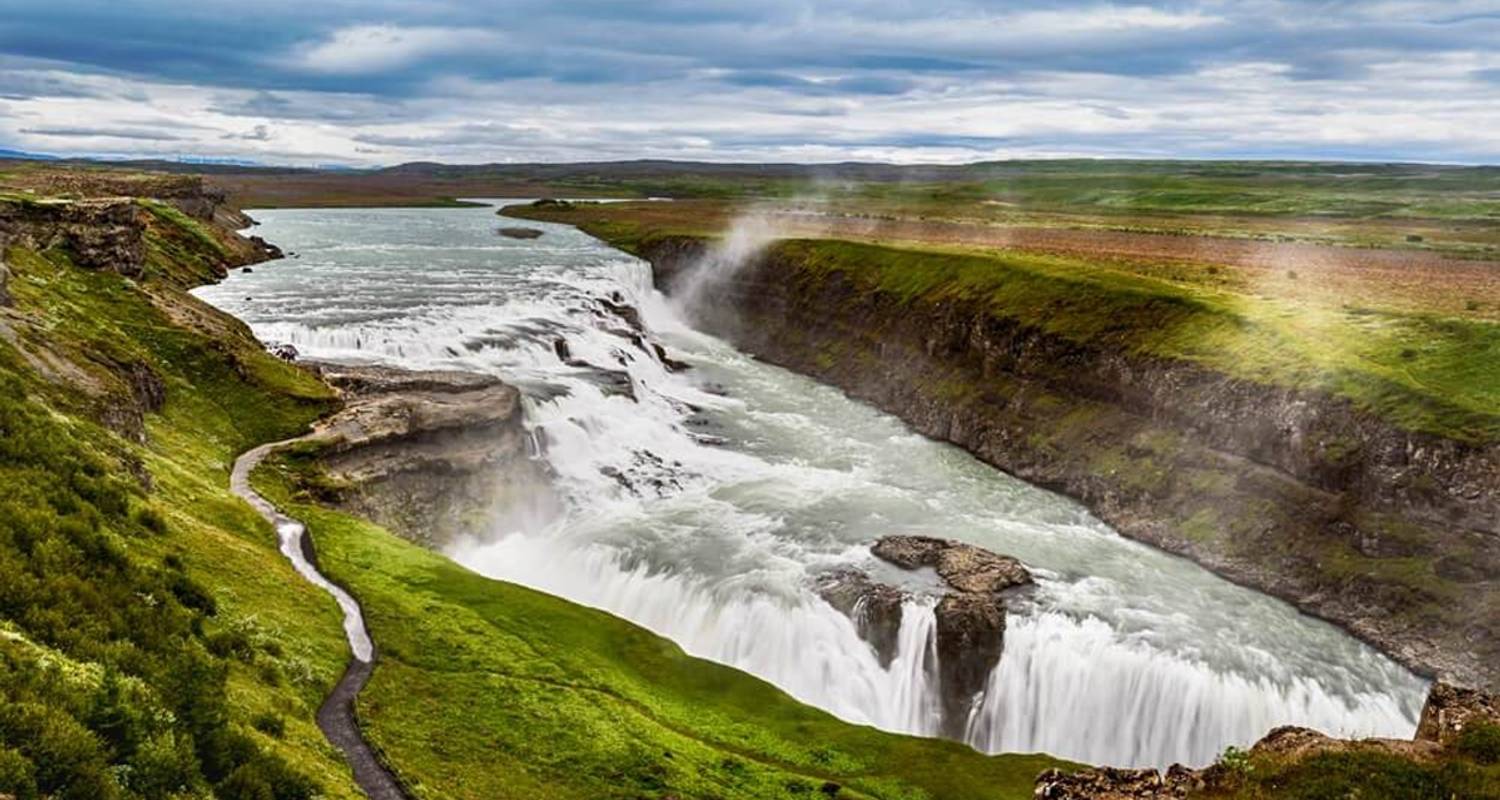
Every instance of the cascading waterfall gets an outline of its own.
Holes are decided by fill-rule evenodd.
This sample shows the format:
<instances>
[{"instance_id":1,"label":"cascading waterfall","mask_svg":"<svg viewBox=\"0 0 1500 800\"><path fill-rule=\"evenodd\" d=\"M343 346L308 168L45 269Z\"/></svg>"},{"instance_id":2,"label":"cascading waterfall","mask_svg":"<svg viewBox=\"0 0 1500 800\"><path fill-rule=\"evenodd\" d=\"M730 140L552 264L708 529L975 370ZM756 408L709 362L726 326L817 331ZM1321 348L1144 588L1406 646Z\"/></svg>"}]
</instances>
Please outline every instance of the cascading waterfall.
<instances>
[{"instance_id":1,"label":"cascading waterfall","mask_svg":"<svg viewBox=\"0 0 1500 800\"><path fill-rule=\"evenodd\" d=\"M914 436L894 420L798 376L762 364L686 326L670 303L652 290L649 267L561 226L530 242L497 239L488 210L262 211L262 235L301 254L301 259L236 275L200 295L245 319L264 340L293 343L305 356L494 372L525 390L528 426L553 473L565 511L549 519L510 518L492 539L457 544L450 554L473 569L610 611L675 640L691 653L745 669L840 717L894 731L933 735L940 723L932 602L917 599L906 605L895 659L884 667L850 620L811 592L811 578L827 570L851 567L880 571L866 545L884 533L924 533L958 538L1023 559L1039 578L1035 591L1011 608L1003 656L967 723L966 740L983 751L1043 751L1090 762L1124 765L1210 762L1227 744L1246 746L1277 724L1302 724L1336 734L1410 736L1426 688L1422 681L1338 630L1177 559L1121 538L1075 504L997 473L956 449ZM650 347L633 341L628 324L610 305L638 308L650 335L694 368L674 374ZM884 571L880 579L908 580L920 596L924 578Z\"/></svg>"}]
</instances>

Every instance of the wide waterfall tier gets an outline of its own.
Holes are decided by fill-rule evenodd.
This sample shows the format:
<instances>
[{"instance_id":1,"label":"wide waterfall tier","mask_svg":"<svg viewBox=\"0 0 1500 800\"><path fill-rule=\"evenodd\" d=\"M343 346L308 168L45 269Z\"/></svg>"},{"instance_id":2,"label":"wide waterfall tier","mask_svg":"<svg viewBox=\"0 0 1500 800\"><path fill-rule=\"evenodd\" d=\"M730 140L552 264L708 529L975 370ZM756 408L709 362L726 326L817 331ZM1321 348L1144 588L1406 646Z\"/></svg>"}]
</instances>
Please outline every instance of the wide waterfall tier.
<instances>
[{"instance_id":1,"label":"wide waterfall tier","mask_svg":"<svg viewBox=\"0 0 1500 800\"><path fill-rule=\"evenodd\" d=\"M1123 765L1205 764L1229 745L1247 746L1277 724L1299 724L1342 735L1411 736L1425 691L1424 681L1333 627L1114 533L1075 503L1006 476L824 386L760 362L688 327L671 302L652 291L648 266L567 228L546 225L543 237L526 240L499 238L491 209L267 210L259 234L300 255L199 291L201 296L248 321L263 340L290 343L308 357L494 372L527 392L527 421L564 501L562 512L546 518L517 513L498 521L493 536L456 546L451 555L478 571L611 611L670 637L691 653L745 669L834 714L894 731L934 735L942 716L931 607L918 600L903 610L895 657L883 661L847 617L816 596L814 578L835 569L880 570L867 545L886 534L927 534L962 540L1021 559L1034 572L1038 585L1008 612L1003 654L963 727L965 740L986 751L1045 751L1082 761ZM676 372L663 355L693 366Z\"/></svg>"}]
</instances>

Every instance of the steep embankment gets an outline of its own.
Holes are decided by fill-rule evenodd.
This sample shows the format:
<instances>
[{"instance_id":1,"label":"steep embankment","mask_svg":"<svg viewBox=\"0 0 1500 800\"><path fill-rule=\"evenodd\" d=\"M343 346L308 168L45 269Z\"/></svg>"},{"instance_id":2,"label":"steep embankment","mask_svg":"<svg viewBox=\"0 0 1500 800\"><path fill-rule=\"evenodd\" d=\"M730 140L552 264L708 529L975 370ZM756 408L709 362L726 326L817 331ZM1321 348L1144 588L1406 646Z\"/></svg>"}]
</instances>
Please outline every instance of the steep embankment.
<instances>
[{"instance_id":1,"label":"steep embankment","mask_svg":"<svg viewBox=\"0 0 1500 800\"><path fill-rule=\"evenodd\" d=\"M653 263L658 287L685 298L698 325L767 360L820 378L1012 474L1078 498L1124 534L1189 557L1227 577L1275 595L1346 627L1419 671L1489 688L1500 685L1500 410L1500 327L1478 320L1278 301L1267 297L1186 287L1095 261L1021 253L896 248L822 239L780 241L748 256L707 236L663 233L662 209L634 210L554 204L506 210L517 216L574 224Z\"/></svg>"},{"instance_id":2,"label":"steep embankment","mask_svg":"<svg viewBox=\"0 0 1500 800\"><path fill-rule=\"evenodd\" d=\"M172 181L160 200L134 199L90 176L107 197L66 201L0 195L0 239L5 279L0 314L0 632L0 795L104 798L214 795L221 798L354 798L360 794L312 721L316 709L343 669L344 647L332 601L299 580L277 550L274 532L226 490L233 455L257 443L293 435L331 406L333 394L311 376L268 357L246 327L189 296L183 288L221 276L226 268L263 258L261 248L213 222L227 213L192 180Z\"/></svg>"}]
</instances>

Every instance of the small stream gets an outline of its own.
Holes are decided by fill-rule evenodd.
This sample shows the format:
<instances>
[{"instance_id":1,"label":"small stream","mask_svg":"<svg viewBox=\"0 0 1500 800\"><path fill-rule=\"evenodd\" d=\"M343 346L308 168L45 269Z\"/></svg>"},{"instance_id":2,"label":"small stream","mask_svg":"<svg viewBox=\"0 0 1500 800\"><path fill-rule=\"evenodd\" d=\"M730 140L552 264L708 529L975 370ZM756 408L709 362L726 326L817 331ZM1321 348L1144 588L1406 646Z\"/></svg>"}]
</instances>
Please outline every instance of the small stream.
<instances>
[{"instance_id":1,"label":"small stream","mask_svg":"<svg viewBox=\"0 0 1500 800\"><path fill-rule=\"evenodd\" d=\"M563 511L547 518L518 513L499 521L492 536L455 546L449 555L480 572L608 610L676 640L689 652L747 670L844 719L929 736L939 725L930 603L913 602L905 616L898 658L884 667L850 622L809 589L818 573L848 566L880 571L867 546L882 534L911 533L956 538L1022 559L1039 579L1035 591L1010 609L1004 654L968 721L965 739L983 751L1042 751L1094 763L1124 765L1208 764L1228 745L1248 746L1275 725L1299 723L1334 735L1411 736L1426 692L1426 682L1331 625L1115 533L1075 502L997 472L958 449L914 435L899 421L801 376L764 364L686 325L671 301L652 290L649 266L565 226L543 225L545 236L527 241L499 238L493 209L280 210L252 213L265 224L255 232L299 255L199 290L198 295L247 321L264 341L293 343L305 357L496 373L522 389L537 454L554 472ZM649 349L633 344L603 302L614 299L639 309L652 338L693 369L674 373ZM564 340L571 365L558 356L558 339Z\"/></svg>"}]
</instances>

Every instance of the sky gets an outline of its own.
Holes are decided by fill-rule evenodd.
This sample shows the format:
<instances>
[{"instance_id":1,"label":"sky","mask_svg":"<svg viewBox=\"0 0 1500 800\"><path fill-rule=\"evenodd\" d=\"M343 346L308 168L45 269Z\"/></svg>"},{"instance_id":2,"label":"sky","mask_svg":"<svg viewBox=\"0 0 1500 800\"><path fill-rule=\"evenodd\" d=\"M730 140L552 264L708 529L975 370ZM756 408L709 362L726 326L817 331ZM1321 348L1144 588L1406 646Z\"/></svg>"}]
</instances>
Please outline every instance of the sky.
<instances>
[{"instance_id":1,"label":"sky","mask_svg":"<svg viewBox=\"0 0 1500 800\"><path fill-rule=\"evenodd\" d=\"M1169 2L973 2L969 0L507 0L93 0L0 0L0 148L65 155L237 159L271 164L372 166L423 160L466 163L666 158L723 161L947 163L1037 157L1268 158L1500 163L1500 0L1391 0L1387 2L1295 2L1288 0Z\"/></svg>"}]
</instances>

